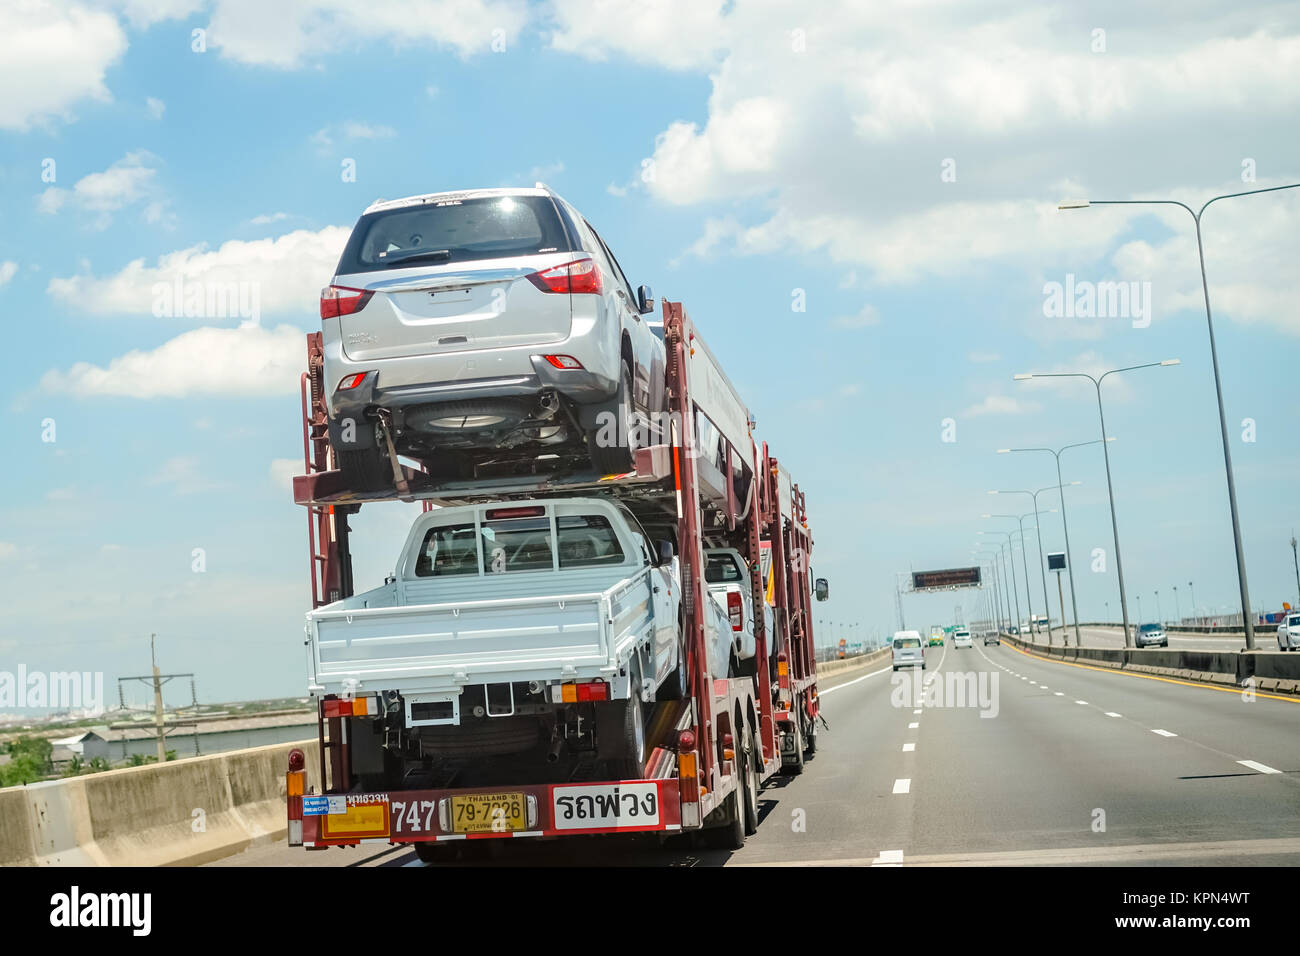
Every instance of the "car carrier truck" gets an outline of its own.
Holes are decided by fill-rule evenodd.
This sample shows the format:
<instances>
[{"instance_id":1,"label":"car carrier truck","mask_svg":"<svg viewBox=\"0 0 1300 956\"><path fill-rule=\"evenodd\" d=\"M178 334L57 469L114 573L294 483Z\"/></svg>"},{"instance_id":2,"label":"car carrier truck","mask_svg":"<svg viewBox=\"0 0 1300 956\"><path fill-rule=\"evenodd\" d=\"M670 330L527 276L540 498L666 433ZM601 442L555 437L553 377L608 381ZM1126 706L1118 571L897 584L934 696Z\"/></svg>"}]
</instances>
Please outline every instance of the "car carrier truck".
<instances>
[{"instance_id":1,"label":"car carrier truck","mask_svg":"<svg viewBox=\"0 0 1300 956\"><path fill-rule=\"evenodd\" d=\"M466 841L583 834L707 832L720 845L736 849L756 827L758 790L776 772L798 773L815 746L819 715L812 624L811 538L803 494L764 444L754 443L750 415L680 304L663 302L667 442L635 449L635 471L617 475L533 469L445 479L408 466L392 491L347 488L330 452L319 334L308 335L308 371L302 376L305 474L294 479L295 501L307 507L313 604L306 635L310 691L317 701L321 793L309 792L303 751L291 753L287 777L289 844L314 849L370 842L409 844L428 862ZM347 518L363 506L399 497L426 503L392 576L380 588L354 594ZM706 568L723 553L749 574L746 611L728 613L735 600L711 594Z\"/></svg>"}]
</instances>

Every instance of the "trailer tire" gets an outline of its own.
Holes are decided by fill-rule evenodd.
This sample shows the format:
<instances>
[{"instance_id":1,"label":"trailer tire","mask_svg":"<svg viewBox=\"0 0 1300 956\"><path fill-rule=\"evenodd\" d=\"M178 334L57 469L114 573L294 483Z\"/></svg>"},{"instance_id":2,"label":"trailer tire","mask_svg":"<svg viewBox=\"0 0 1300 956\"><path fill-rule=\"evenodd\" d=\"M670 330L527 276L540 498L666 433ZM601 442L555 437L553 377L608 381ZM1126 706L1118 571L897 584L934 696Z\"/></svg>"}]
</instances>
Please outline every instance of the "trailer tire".
<instances>
[{"instance_id":1,"label":"trailer tire","mask_svg":"<svg viewBox=\"0 0 1300 956\"><path fill-rule=\"evenodd\" d=\"M635 402L630 368L624 361L621 365L619 388L613 402L612 410L618 424L615 443L610 447L603 446L599 440L605 429L598 426L591 429L588 434L588 451L593 466L600 474L622 474L635 469L635 456L637 431Z\"/></svg>"},{"instance_id":2,"label":"trailer tire","mask_svg":"<svg viewBox=\"0 0 1300 956\"><path fill-rule=\"evenodd\" d=\"M804 742L801 728L797 720L794 724L795 728L796 744L793 751L793 756L783 760L782 773L793 776L802 774L805 766Z\"/></svg>"},{"instance_id":3,"label":"trailer tire","mask_svg":"<svg viewBox=\"0 0 1300 956\"><path fill-rule=\"evenodd\" d=\"M757 757L755 751L752 731L747 726L743 754L746 769L745 774L744 827L746 835L752 835L758 831L758 778L755 764Z\"/></svg>"},{"instance_id":4,"label":"trailer tire","mask_svg":"<svg viewBox=\"0 0 1300 956\"><path fill-rule=\"evenodd\" d=\"M710 843L715 849L738 850L744 847L746 836L746 828L743 790L743 779L742 784L732 791L727 798L726 803L719 809L728 816L728 823L716 827L709 833Z\"/></svg>"},{"instance_id":5,"label":"trailer tire","mask_svg":"<svg viewBox=\"0 0 1300 956\"><path fill-rule=\"evenodd\" d=\"M817 748L817 735L815 730L806 735L805 740L805 755L810 756L815 755Z\"/></svg>"},{"instance_id":6,"label":"trailer tire","mask_svg":"<svg viewBox=\"0 0 1300 956\"><path fill-rule=\"evenodd\" d=\"M418 859L423 863L427 865L449 862L454 858L454 854L444 844L428 841L413 843L412 847Z\"/></svg>"}]
</instances>

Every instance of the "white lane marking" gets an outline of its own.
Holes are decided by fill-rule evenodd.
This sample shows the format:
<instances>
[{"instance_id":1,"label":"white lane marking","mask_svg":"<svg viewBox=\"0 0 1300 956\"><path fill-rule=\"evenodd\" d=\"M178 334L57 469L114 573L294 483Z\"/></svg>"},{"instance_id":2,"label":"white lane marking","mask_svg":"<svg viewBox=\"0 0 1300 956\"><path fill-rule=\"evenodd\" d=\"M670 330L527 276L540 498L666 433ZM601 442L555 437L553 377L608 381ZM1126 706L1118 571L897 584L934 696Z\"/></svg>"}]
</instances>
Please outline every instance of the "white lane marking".
<instances>
[{"instance_id":1,"label":"white lane marking","mask_svg":"<svg viewBox=\"0 0 1300 956\"><path fill-rule=\"evenodd\" d=\"M855 679L818 692L819 697L847 687L892 669L892 667L887 667Z\"/></svg>"},{"instance_id":2,"label":"white lane marking","mask_svg":"<svg viewBox=\"0 0 1300 956\"><path fill-rule=\"evenodd\" d=\"M913 714L918 715L923 713L922 709L918 708L913 710Z\"/></svg>"},{"instance_id":3,"label":"white lane marking","mask_svg":"<svg viewBox=\"0 0 1300 956\"><path fill-rule=\"evenodd\" d=\"M428 865L421 861L417 857L417 859L402 865L403 868L410 867L424 867Z\"/></svg>"},{"instance_id":4,"label":"white lane marking","mask_svg":"<svg viewBox=\"0 0 1300 956\"><path fill-rule=\"evenodd\" d=\"M899 866L903 864L904 860L904 855L902 850L883 850L880 855L871 861L871 866Z\"/></svg>"},{"instance_id":5,"label":"white lane marking","mask_svg":"<svg viewBox=\"0 0 1300 956\"><path fill-rule=\"evenodd\" d=\"M1075 703L1081 705L1085 705L1089 702L1082 700L1076 700Z\"/></svg>"},{"instance_id":6,"label":"white lane marking","mask_svg":"<svg viewBox=\"0 0 1300 956\"><path fill-rule=\"evenodd\" d=\"M910 793L911 778L900 778L895 781L893 789L893 794L905 794Z\"/></svg>"},{"instance_id":7,"label":"white lane marking","mask_svg":"<svg viewBox=\"0 0 1300 956\"><path fill-rule=\"evenodd\" d=\"M1057 696L1064 696L1063 692L1055 692L1054 695Z\"/></svg>"},{"instance_id":8,"label":"white lane marking","mask_svg":"<svg viewBox=\"0 0 1300 956\"><path fill-rule=\"evenodd\" d=\"M1049 689L1049 686L1044 684L1039 686L1042 688L1040 689Z\"/></svg>"},{"instance_id":9,"label":"white lane marking","mask_svg":"<svg viewBox=\"0 0 1300 956\"><path fill-rule=\"evenodd\" d=\"M902 747L902 752L911 752L915 751L916 745L915 743L904 743Z\"/></svg>"},{"instance_id":10,"label":"white lane marking","mask_svg":"<svg viewBox=\"0 0 1300 956\"><path fill-rule=\"evenodd\" d=\"M1178 735L1174 733L1161 729L1153 729L1152 732L1158 735L1166 737L1177 737Z\"/></svg>"},{"instance_id":11,"label":"white lane marking","mask_svg":"<svg viewBox=\"0 0 1300 956\"><path fill-rule=\"evenodd\" d=\"M1113 712L1105 712L1105 716L1113 718L1118 718L1123 716L1119 713Z\"/></svg>"},{"instance_id":12,"label":"white lane marking","mask_svg":"<svg viewBox=\"0 0 1300 956\"><path fill-rule=\"evenodd\" d=\"M1237 762L1242 765L1254 770L1262 774L1280 774L1282 771L1252 760L1238 760Z\"/></svg>"},{"instance_id":13,"label":"white lane marking","mask_svg":"<svg viewBox=\"0 0 1300 956\"><path fill-rule=\"evenodd\" d=\"M908 729L919 729L919 722L912 722L908 724Z\"/></svg>"}]
</instances>

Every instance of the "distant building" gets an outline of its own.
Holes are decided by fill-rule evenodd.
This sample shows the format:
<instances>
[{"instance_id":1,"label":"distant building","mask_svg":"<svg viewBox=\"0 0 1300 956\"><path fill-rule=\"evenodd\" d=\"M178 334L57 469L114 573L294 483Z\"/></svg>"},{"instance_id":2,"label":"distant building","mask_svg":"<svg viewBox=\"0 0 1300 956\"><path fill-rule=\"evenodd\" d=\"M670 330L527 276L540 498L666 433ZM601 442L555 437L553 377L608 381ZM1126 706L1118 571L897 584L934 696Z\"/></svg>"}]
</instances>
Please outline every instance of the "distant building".
<instances>
[{"instance_id":1,"label":"distant building","mask_svg":"<svg viewBox=\"0 0 1300 956\"><path fill-rule=\"evenodd\" d=\"M109 760L109 740L92 730L87 730L70 737L49 740L53 748L52 759L55 764L69 762L74 756L80 759L86 764L97 758Z\"/></svg>"}]
</instances>

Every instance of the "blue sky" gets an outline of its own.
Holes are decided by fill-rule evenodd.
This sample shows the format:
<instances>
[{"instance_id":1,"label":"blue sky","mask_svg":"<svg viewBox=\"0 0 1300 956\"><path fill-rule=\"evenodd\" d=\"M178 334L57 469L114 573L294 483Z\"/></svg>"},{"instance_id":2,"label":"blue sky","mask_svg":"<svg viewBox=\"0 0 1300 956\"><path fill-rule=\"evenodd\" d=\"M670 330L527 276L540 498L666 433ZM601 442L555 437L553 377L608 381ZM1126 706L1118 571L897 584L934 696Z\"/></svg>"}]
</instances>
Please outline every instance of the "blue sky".
<instances>
[{"instance_id":1,"label":"blue sky","mask_svg":"<svg viewBox=\"0 0 1300 956\"><path fill-rule=\"evenodd\" d=\"M8 316L0 516L0 669L103 670L111 680L146 668L149 633L157 632L163 669L196 672L204 700L302 693L301 619L309 603L304 518L286 487L301 450L297 386L302 334L318 327L317 300L350 225L371 200L445 189L548 181L601 229L632 279L686 305L756 414L761 435L809 493L817 573L833 581L821 618L891 633L894 572L966 564L982 530L1016 527L980 514L1030 511L1030 502L985 493L1055 484L1050 455L995 455L997 447L1059 445L1099 438L1094 395L1086 381L1013 382L1014 372L1104 369L1177 357L1182 365L1129 373L1104 385L1130 614L1188 606L1223 607L1236 601L1236 577L1209 351L1190 217L1163 207L1055 211L1061 197L1204 199L1219 193L1299 181L1300 16L1284 3L1199 8L998 3L989 7L827 4L813 17L797 3L438 2L395 8L317 0L282 6L220 0L24 3L0 15L0 299ZM1217 204L1205 215L1206 253L1253 604L1270 609L1297 597L1288 539L1299 524L1296 262L1300 196L1286 192ZM1118 611L1102 455L1095 445L1063 456L1078 595L1085 621ZM1043 285L1075 280L1151 283L1151 320L1047 317ZM151 287L180 275L188 282L244 281L259 292L258 316L156 317ZM369 587L392 565L411 511L396 504L357 520L358 582ZM908 599L909 626L951 618L954 596ZM1059 514L1043 517L1044 549L1061 550ZM1089 570L1093 548L1107 550L1107 573Z\"/></svg>"}]
</instances>

